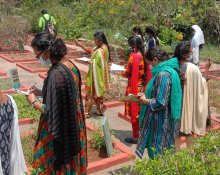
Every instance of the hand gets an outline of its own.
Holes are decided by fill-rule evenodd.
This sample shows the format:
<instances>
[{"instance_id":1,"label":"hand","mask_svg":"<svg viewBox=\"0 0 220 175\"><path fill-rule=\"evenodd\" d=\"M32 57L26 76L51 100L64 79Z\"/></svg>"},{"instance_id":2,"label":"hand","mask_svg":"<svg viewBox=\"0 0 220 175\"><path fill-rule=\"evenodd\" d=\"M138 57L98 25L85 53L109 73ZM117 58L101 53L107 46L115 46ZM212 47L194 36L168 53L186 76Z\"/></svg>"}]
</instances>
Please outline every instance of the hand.
<instances>
[{"instance_id":1,"label":"hand","mask_svg":"<svg viewBox=\"0 0 220 175\"><path fill-rule=\"evenodd\" d=\"M31 86L28 90L30 94L33 93L37 96L42 96L42 91L35 86Z\"/></svg>"},{"instance_id":2,"label":"hand","mask_svg":"<svg viewBox=\"0 0 220 175\"><path fill-rule=\"evenodd\" d=\"M34 93L32 93L28 96L27 97L27 102L31 105L33 101L37 100L36 99L36 95L35 97Z\"/></svg>"},{"instance_id":3,"label":"hand","mask_svg":"<svg viewBox=\"0 0 220 175\"><path fill-rule=\"evenodd\" d=\"M149 100L145 97L145 94L141 93L136 94L139 96L139 103L146 104L148 103L145 103Z\"/></svg>"},{"instance_id":4,"label":"hand","mask_svg":"<svg viewBox=\"0 0 220 175\"><path fill-rule=\"evenodd\" d=\"M81 45L78 40L74 40L76 46L82 47L81 46Z\"/></svg>"}]
</instances>

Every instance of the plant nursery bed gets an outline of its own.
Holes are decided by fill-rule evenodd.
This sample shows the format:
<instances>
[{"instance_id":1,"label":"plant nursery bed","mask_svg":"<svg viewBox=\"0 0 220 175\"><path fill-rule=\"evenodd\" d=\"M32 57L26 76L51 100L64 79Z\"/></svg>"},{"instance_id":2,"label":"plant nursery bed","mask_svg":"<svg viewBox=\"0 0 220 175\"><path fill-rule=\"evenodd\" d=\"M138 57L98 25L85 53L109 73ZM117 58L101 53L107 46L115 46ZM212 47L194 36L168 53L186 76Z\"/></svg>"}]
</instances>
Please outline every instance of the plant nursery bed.
<instances>
[{"instance_id":1,"label":"plant nursery bed","mask_svg":"<svg viewBox=\"0 0 220 175\"><path fill-rule=\"evenodd\" d=\"M218 80L219 82L220 78L220 70L216 70L214 71L208 71L208 76L207 74L208 79Z\"/></svg>"},{"instance_id":2,"label":"plant nursery bed","mask_svg":"<svg viewBox=\"0 0 220 175\"><path fill-rule=\"evenodd\" d=\"M6 72L0 70L0 77L8 75L6 73Z\"/></svg>"},{"instance_id":3,"label":"plant nursery bed","mask_svg":"<svg viewBox=\"0 0 220 175\"><path fill-rule=\"evenodd\" d=\"M87 73L83 71L80 71L81 75L82 85L84 85L86 80L86 77ZM39 77L43 79L45 79L47 77L47 73L45 72L41 73L39 73Z\"/></svg>"},{"instance_id":4,"label":"plant nursery bed","mask_svg":"<svg viewBox=\"0 0 220 175\"><path fill-rule=\"evenodd\" d=\"M88 168L88 173L92 173L111 167L117 165L121 163L123 163L135 158L135 155L125 146L122 143L118 142L113 142L113 153L112 157L108 157L102 158L99 160L92 162L89 161ZM88 132L93 131L97 129L93 127L93 126L88 123L86 123L87 129ZM90 136L91 135L87 134L87 135L89 141ZM89 154L89 150L88 153ZM91 155L87 155L89 156ZM88 158L89 160L89 157Z\"/></svg>"},{"instance_id":5,"label":"plant nursery bed","mask_svg":"<svg viewBox=\"0 0 220 175\"><path fill-rule=\"evenodd\" d=\"M19 125L26 125L35 123L35 119L31 118L22 118L20 119L19 117Z\"/></svg>"},{"instance_id":6,"label":"plant nursery bed","mask_svg":"<svg viewBox=\"0 0 220 175\"><path fill-rule=\"evenodd\" d=\"M26 124L31 124L38 120L39 120L41 113L37 110L36 110L30 106L28 102L27 101L25 96L20 94L12 94L12 96L14 99L16 103L19 113L19 124L23 125Z\"/></svg>"},{"instance_id":7,"label":"plant nursery bed","mask_svg":"<svg viewBox=\"0 0 220 175\"><path fill-rule=\"evenodd\" d=\"M108 157L106 149L97 150L92 147L90 143L93 131L96 130L93 126L87 123L86 122L87 132L87 137L88 143L87 141L87 146L88 166L87 172L89 173L93 173L119 164L130 160L131 157L134 158L134 154L125 146L122 143L116 142L113 143L113 153L112 157ZM35 133L31 130L30 132L23 134L22 138L21 140L25 158L27 164L31 165L33 162L33 152L36 139L36 137Z\"/></svg>"},{"instance_id":8,"label":"plant nursery bed","mask_svg":"<svg viewBox=\"0 0 220 175\"><path fill-rule=\"evenodd\" d=\"M0 54L0 57L7 61L11 62L11 63L26 62L37 61L37 59L36 59L34 54L30 52L31 53L12 53L4 54Z\"/></svg>"},{"instance_id":9,"label":"plant nursery bed","mask_svg":"<svg viewBox=\"0 0 220 175\"><path fill-rule=\"evenodd\" d=\"M46 66L42 65L39 61L35 61L33 62L28 62L16 63L17 66L31 73L35 73L46 72L49 70L50 66L51 65Z\"/></svg>"},{"instance_id":10,"label":"plant nursery bed","mask_svg":"<svg viewBox=\"0 0 220 175\"><path fill-rule=\"evenodd\" d=\"M10 51L11 50L5 51L1 51L0 49L0 54L9 54L13 53L13 54L18 53L22 54L20 53L29 53L31 52L27 50L19 51L20 50L15 51L17 50L13 51L14 50Z\"/></svg>"},{"instance_id":11,"label":"plant nursery bed","mask_svg":"<svg viewBox=\"0 0 220 175\"><path fill-rule=\"evenodd\" d=\"M115 94L105 93L104 98L104 106L107 110L109 108L118 107L124 105L124 102L118 101L119 96L118 98ZM85 90L83 87L82 92L82 96L85 100Z\"/></svg>"},{"instance_id":12,"label":"plant nursery bed","mask_svg":"<svg viewBox=\"0 0 220 175\"><path fill-rule=\"evenodd\" d=\"M16 92L12 90L12 86L13 87L11 78L10 78L6 76L2 76L4 77L0 77L1 82L0 86L0 90L1 89L3 93L12 94ZM21 84L21 88L18 89L22 90L27 90L28 88L25 84Z\"/></svg>"},{"instance_id":13,"label":"plant nursery bed","mask_svg":"<svg viewBox=\"0 0 220 175\"><path fill-rule=\"evenodd\" d=\"M67 58L72 59L84 57L86 57L90 58L91 56L92 55L83 51L70 51L72 52L68 52L68 54L66 56Z\"/></svg>"}]
</instances>

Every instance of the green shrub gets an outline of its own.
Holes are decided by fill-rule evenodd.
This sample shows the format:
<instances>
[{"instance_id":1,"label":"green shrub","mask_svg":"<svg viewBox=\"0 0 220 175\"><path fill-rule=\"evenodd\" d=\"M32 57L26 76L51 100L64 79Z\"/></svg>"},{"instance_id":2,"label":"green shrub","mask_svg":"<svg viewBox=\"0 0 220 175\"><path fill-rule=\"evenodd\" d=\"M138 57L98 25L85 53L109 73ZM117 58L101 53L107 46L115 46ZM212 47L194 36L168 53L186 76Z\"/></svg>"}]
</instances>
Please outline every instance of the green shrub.
<instances>
[{"instance_id":1,"label":"green shrub","mask_svg":"<svg viewBox=\"0 0 220 175\"><path fill-rule=\"evenodd\" d=\"M19 113L19 118L28 118L39 119L40 115L40 112L32 108L31 107L27 101L24 95L17 94L13 94L12 96L14 99L17 105Z\"/></svg>"},{"instance_id":2,"label":"green shrub","mask_svg":"<svg viewBox=\"0 0 220 175\"><path fill-rule=\"evenodd\" d=\"M154 160L149 159L137 160L136 159L135 164L131 169L129 174L148 175L219 175L220 171L220 132L216 133L212 132L206 135L206 136L196 139L191 149L185 149L178 151L174 153L173 150L165 150L165 154L156 156Z\"/></svg>"},{"instance_id":3,"label":"green shrub","mask_svg":"<svg viewBox=\"0 0 220 175\"><path fill-rule=\"evenodd\" d=\"M91 147L97 150L100 150L105 147L105 141L103 136L103 132L101 128L98 129L93 131L92 132L92 136L90 141Z\"/></svg>"}]
</instances>

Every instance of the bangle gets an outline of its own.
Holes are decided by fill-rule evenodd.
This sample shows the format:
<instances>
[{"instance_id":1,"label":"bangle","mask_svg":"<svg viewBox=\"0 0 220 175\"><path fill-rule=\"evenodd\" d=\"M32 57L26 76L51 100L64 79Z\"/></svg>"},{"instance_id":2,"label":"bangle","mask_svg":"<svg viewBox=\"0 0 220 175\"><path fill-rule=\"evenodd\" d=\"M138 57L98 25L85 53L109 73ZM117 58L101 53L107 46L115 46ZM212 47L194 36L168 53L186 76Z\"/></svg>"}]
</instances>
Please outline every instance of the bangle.
<instances>
[{"instance_id":1,"label":"bangle","mask_svg":"<svg viewBox=\"0 0 220 175\"><path fill-rule=\"evenodd\" d=\"M37 101L38 100L34 100L31 104L32 108L34 108L34 105Z\"/></svg>"}]
</instances>

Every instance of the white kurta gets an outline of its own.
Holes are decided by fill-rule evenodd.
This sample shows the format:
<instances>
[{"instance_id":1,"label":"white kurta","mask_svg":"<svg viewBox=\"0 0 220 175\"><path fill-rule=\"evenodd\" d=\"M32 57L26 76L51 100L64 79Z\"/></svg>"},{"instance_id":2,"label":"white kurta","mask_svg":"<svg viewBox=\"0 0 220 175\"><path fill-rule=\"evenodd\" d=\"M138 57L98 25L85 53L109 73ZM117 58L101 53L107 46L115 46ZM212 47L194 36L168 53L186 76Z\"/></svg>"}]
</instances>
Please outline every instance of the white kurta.
<instances>
[{"instance_id":1,"label":"white kurta","mask_svg":"<svg viewBox=\"0 0 220 175\"><path fill-rule=\"evenodd\" d=\"M205 43L204 39L204 35L202 30L201 29L198 25L193 25L192 27L195 31L195 33L191 41L192 51L193 51L192 56L192 61L194 64L198 64L199 62L199 47L200 45Z\"/></svg>"},{"instance_id":2,"label":"white kurta","mask_svg":"<svg viewBox=\"0 0 220 175\"><path fill-rule=\"evenodd\" d=\"M9 95L8 96L12 103L14 110L14 116L12 124L10 142L10 171L9 175L25 175L25 172L27 172L27 168L26 166L24 157L21 143L20 138L19 126L18 121L18 110L15 102L13 98ZM0 175L3 175L2 166L0 162ZM0 157L0 161L1 163L1 159Z\"/></svg>"},{"instance_id":3,"label":"white kurta","mask_svg":"<svg viewBox=\"0 0 220 175\"><path fill-rule=\"evenodd\" d=\"M192 132L199 135L205 135L206 126L206 122L208 115L208 89L206 81L202 76L202 75L198 67L192 63L188 63L187 68L185 75L186 82L184 86L183 101L182 113L181 120L181 126L180 131L186 134L191 134Z\"/></svg>"}]
</instances>

